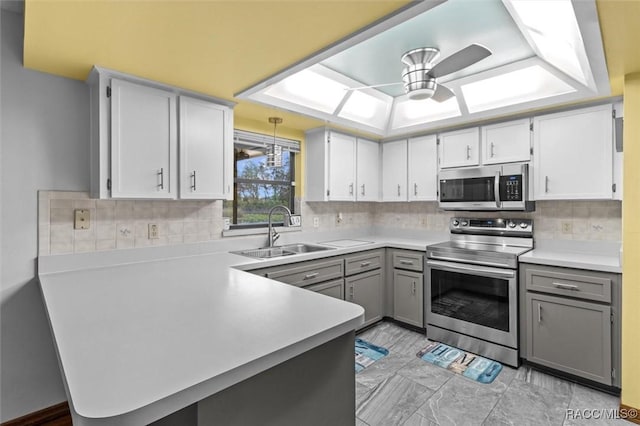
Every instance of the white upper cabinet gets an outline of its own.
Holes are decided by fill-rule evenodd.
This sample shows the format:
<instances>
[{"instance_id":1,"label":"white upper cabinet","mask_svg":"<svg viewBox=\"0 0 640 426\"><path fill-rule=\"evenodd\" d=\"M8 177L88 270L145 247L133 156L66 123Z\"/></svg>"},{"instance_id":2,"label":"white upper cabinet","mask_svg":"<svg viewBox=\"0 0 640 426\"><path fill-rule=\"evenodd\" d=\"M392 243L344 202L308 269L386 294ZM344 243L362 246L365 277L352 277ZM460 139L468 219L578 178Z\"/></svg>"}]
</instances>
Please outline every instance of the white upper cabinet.
<instances>
[{"instance_id":1,"label":"white upper cabinet","mask_svg":"<svg viewBox=\"0 0 640 426\"><path fill-rule=\"evenodd\" d=\"M382 144L382 201L407 201L407 140L400 140Z\"/></svg>"},{"instance_id":2,"label":"white upper cabinet","mask_svg":"<svg viewBox=\"0 0 640 426\"><path fill-rule=\"evenodd\" d=\"M180 152L180 199L226 199L231 193L230 188L233 177L233 134L231 112L227 107L185 96L180 96L179 100Z\"/></svg>"},{"instance_id":3,"label":"white upper cabinet","mask_svg":"<svg viewBox=\"0 0 640 426\"><path fill-rule=\"evenodd\" d=\"M533 123L534 145L534 171L535 179L534 192L536 200L569 199L611 199L613 195L612 185L613 181L613 171L612 146L613 142L612 105L603 105L594 107L535 117Z\"/></svg>"},{"instance_id":4,"label":"white upper cabinet","mask_svg":"<svg viewBox=\"0 0 640 426\"><path fill-rule=\"evenodd\" d=\"M176 97L173 93L123 81L113 78L111 82L111 196L118 198L175 198L177 190L176 185L177 165L176 158Z\"/></svg>"},{"instance_id":5,"label":"white upper cabinet","mask_svg":"<svg viewBox=\"0 0 640 426\"><path fill-rule=\"evenodd\" d=\"M356 157L356 139L355 137L337 133L331 133L328 146L329 154L329 200L340 201L354 201L355 197L356 173L355 175Z\"/></svg>"},{"instance_id":6,"label":"white upper cabinet","mask_svg":"<svg viewBox=\"0 0 640 426\"><path fill-rule=\"evenodd\" d=\"M90 118L91 198L177 199L179 186L181 198L231 199L233 178L233 103L95 66L86 82L90 85ZM180 97L180 119L178 115L178 101ZM180 172L177 166L180 153Z\"/></svg>"},{"instance_id":7,"label":"white upper cabinet","mask_svg":"<svg viewBox=\"0 0 640 426\"><path fill-rule=\"evenodd\" d=\"M379 158L380 146L378 142L357 138L357 154L356 177L357 186L356 197L357 201L379 201L379 195L380 165Z\"/></svg>"},{"instance_id":8,"label":"white upper cabinet","mask_svg":"<svg viewBox=\"0 0 640 426\"><path fill-rule=\"evenodd\" d=\"M408 140L408 201L428 201L437 200L437 170L438 166L437 159L437 137L433 135L413 138Z\"/></svg>"},{"instance_id":9,"label":"white upper cabinet","mask_svg":"<svg viewBox=\"0 0 640 426\"><path fill-rule=\"evenodd\" d=\"M440 168L471 166L478 166L480 157L479 155L480 141L479 127L466 129L442 133L438 136L440 141L439 150Z\"/></svg>"},{"instance_id":10,"label":"white upper cabinet","mask_svg":"<svg viewBox=\"0 0 640 426\"><path fill-rule=\"evenodd\" d=\"M481 127L482 153L482 164L490 164L531 161L531 140L530 119L522 119L522 120L506 122Z\"/></svg>"}]
</instances>

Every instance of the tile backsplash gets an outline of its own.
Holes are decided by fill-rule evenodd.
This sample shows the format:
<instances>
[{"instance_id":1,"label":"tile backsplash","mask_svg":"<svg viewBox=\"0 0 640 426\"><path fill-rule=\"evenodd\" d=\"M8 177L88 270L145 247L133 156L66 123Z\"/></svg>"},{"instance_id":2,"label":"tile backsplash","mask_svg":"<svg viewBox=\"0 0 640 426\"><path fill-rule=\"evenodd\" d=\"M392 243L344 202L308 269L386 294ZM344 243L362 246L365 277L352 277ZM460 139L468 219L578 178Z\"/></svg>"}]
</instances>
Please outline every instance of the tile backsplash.
<instances>
[{"instance_id":1,"label":"tile backsplash","mask_svg":"<svg viewBox=\"0 0 640 426\"><path fill-rule=\"evenodd\" d=\"M39 191L39 255L87 252L159 245L168 245L215 240L223 237L222 201L92 200L83 192ZM361 203L345 202L307 202L296 200L296 209L302 216L303 231L329 231L377 227L434 231L446 231L451 216L500 217L530 218L534 220L534 236L539 239L574 240L598 240L621 241L621 201L536 201L536 211L531 213L517 212L452 212L439 209L436 202ZM91 224L88 230L73 230L74 209L89 209ZM158 224L159 239L148 239L148 223ZM314 227L314 218L318 218L318 228Z\"/></svg>"},{"instance_id":2,"label":"tile backsplash","mask_svg":"<svg viewBox=\"0 0 640 426\"><path fill-rule=\"evenodd\" d=\"M39 191L39 255L85 252L205 241L220 238L223 225L222 220L222 201L173 201L151 200L91 200L85 192ZM90 227L86 230L74 230L74 209L88 209L90 216ZM148 239L148 223L158 224L159 239Z\"/></svg>"}]
</instances>

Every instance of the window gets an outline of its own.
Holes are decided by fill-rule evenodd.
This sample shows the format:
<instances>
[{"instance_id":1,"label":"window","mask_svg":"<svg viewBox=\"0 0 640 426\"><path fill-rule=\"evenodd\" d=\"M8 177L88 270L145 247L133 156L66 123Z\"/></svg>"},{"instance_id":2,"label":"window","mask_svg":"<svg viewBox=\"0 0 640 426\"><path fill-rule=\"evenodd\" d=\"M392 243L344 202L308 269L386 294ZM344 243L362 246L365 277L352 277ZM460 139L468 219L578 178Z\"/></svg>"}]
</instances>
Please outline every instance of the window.
<instances>
[{"instance_id":1,"label":"window","mask_svg":"<svg viewBox=\"0 0 640 426\"><path fill-rule=\"evenodd\" d=\"M280 167L270 167L267 163L267 154L274 149L274 137L236 130L234 141L234 199L230 201L225 201L223 215L230 218L232 228L255 228L267 226L268 220L268 213L271 208L277 205L285 205L294 213L295 181L295 155L299 150L299 142L281 138L275 138L276 144L281 147L282 162ZM284 218L281 211L276 211L273 216L273 222L282 225Z\"/></svg>"}]
</instances>

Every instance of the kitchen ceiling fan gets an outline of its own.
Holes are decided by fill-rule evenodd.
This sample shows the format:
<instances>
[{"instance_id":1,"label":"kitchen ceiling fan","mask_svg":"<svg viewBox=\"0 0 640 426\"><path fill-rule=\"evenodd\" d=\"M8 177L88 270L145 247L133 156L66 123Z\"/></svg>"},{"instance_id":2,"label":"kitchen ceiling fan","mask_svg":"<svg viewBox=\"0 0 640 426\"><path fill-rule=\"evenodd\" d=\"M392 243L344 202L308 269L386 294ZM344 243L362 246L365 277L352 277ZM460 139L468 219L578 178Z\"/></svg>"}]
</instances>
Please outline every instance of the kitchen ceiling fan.
<instances>
[{"instance_id":1,"label":"kitchen ceiling fan","mask_svg":"<svg viewBox=\"0 0 640 426\"><path fill-rule=\"evenodd\" d=\"M451 90L444 86L437 83L437 78L444 76L463 69L491 55L491 51L483 46L476 44L472 44L434 64L440 54L439 48L425 47L413 49L403 54L401 60L404 65L402 73L402 82L375 85L352 88L347 90L356 90L403 84L406 93L410 99L415 100L432 99L437 102L443 102L455 96Z\"/></svg>"}]
</instances>

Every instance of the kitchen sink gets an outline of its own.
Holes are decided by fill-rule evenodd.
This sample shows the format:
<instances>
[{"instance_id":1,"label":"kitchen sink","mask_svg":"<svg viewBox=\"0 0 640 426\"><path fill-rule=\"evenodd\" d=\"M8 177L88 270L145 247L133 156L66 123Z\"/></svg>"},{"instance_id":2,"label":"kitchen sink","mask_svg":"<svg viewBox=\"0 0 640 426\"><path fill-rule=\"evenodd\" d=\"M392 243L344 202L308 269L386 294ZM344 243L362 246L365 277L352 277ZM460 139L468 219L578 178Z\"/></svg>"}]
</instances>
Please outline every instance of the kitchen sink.
<instances>
[{"instance_id":1,"label":"kitchen sink","mask_svg":"<svg viewBox=\"0 0 640 426\"><path fill-rule=\"evenodd\" d=\"M230 252L232 253L259 259L265 259L314 252L336 249L334 247L330 247L307 244L291 244L283 246L271 247L234 251Z\"/></svg>"}]
</instances>

